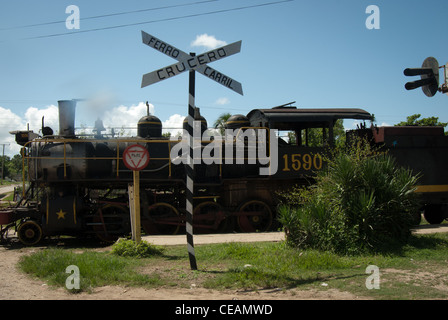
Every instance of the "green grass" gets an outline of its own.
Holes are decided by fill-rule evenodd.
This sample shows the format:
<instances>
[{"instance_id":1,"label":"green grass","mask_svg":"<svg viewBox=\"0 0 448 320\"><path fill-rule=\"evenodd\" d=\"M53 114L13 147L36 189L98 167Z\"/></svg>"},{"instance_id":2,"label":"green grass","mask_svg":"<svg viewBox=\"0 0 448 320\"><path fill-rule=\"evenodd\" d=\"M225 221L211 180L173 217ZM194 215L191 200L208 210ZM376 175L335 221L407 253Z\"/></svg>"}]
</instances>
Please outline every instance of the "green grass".
<instances>
[{"instance_id":1,"label":"green grass","mask_svg":"<svg viewBox=\"0 0 448 320\"><path fill-rule=\"evenodd\" d=\"M188 287L193 283L197 286L216 289L245 289L256 290L266 288L278 288L285 291L293 289L304 290L314 289L321 290L336 289L349 292L359 296L377 299L431 299L448 297L448 277L446 277L446 265L448 254L448 234L413 236L411 242L404 247L390 248L387 253L352 256L346 256L314 250L300 250L291 248L282 243L232 243L196 246L197 271L190 270L186 246L165 247L163 253L147 258L120 257L108 252L97 252L90 250L80 253L67 249L46 249L23 258L20 262L20 267L25 271L58 286L65 286L65 281L69 275L64 272L67 265L76 265L80 268L81 290L87 291L92 287L106 285L116 285L158 287L162 286L177 287ZM380 271L380 290L368 290L365 285L368 275L365 268L369 265L377 265Z\"/></svg>"},{"instance_id":2,"label":"green grass","mask_svg":"<svg viewBox=\"0 0 448 320\"><path fill-rule=\"evenodd\" d=\"M29 256L23 257L19 262L20 268L25 272L47 281L50 285L64 286L67 278L70 274L65 272L66 268L71 265L77 266L80 271L80 291L89 291L92 287L96 287L105 285L124 284L131 286L159 285L162 283L160 278L156 275L149 276L138 273L134 268L142 263L137 259L132 260L122 257L92 251L88 251L81 253L76 253L71 250L67 250L59 248L54 248L40 251Z\"/></svg>"}]
</instances>

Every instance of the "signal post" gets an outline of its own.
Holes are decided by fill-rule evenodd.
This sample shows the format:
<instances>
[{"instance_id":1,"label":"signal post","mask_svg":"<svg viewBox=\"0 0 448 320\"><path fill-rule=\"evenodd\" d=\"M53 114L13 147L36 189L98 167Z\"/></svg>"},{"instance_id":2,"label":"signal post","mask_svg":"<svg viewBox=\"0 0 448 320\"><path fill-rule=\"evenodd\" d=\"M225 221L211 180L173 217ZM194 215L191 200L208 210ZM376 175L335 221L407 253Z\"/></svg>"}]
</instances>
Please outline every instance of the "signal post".
<instances>
[{"instance_id":1,"label":"signal post","mask_svg":"<svg viewBox=\"0 0 448 320\"><path fill-rule=\"evenodd\" d=\"M141 145L135 144L127 147L123 153L123 161L126 167L133 171L133 184L129 184L128 187L130 211L132 239L138 244L141 240L140 206L140 170L143 170L148 164L150 159L148 150Z\"/></svg>"},{"instance_id":2,"label":"signal post","mask_svg":"<svg viewBox=\"0 0 448 320\"><path fill-rule=\"evenodd\" d=\"M193 155L193 131L195 108L195 71L239 94L243 95L242 84L236 80L208 66L209 63L222 59L240 52L242 42L240 41L197 55L193 53L189 54L147 33L142 31L142 42L156 50L177 60L178 62L171 65L143 75L141 85L142 88L183 73L189 70L189 88L188 111L188 129L190 149L189 155L186 167L186 209L187 213L186 220L187 245L191 269L196 271L197 267L194 249L193 230L193 206L195 177L195 173Z\"/></svg>"}]
</instances>

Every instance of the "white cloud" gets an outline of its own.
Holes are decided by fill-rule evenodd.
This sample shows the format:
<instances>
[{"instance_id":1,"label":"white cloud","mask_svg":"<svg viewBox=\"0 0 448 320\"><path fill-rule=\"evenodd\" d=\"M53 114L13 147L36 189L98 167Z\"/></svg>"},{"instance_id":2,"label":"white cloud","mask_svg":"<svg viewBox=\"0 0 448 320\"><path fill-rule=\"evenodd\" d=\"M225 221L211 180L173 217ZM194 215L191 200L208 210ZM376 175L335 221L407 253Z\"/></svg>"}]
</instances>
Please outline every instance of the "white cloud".
<instances>
[{"instance_id":1,"label":"white cloud","mask_svg":"<svg viewBox=\"0 0 448 320\"><path fill-rule=\"evenodd\" d=\"M24 117L21 117L10 110L2 107L0 107L0 113L2 116L0 119L0 128L3 128L0 132L0 143L10 144L5 147L5 154L11 157L20 153L21 146L15 142L15 136L8 133L11 131L24 131L28 129L39 134L42 127L42 117L44 117L45 126L50 126L56 133L59 125L58 116L58 108L54 105L50 105L40 109L31 106L26 111Z\"/></svg>"},{"instance_id":2,"label":"white cloud","mask_svg":"<svg viewBox=\"0 0 448 320\"><path fill-rule=\"evenodd\" d=\"M116 129L125 128L124 133L125 136L135 136L137 133L136 129L128 129L131 128L137 128L138 121L147 114L147 105L143 102L139 102L138 105L132 105L128 107L123 105L115 107L108 111L105 111L103 115L99 116L102 121L106 129L114 127L116 131ZM154 106L151 104L149 104L149 113L154 115Z\"/></svg>"},{"instance_id":3,"label":"white cloud","mask_svg":"<svg viewBox=\"0 0 448 320\"><path fill-rule=\"evenodd\" d=\"M210 50L223 46L227 44L225 41L219 40L216 39L215 36L210 36L207 34L200 34L202 35L197 35L195 40L191 42L191 46L194 47L204 47L208 50Z\"/></svg>"},{"instance_id":4,"label":"white cloud","mask_svg":"<svg viewBox=\"0 0 448 320\"><path fill-rule=\"evenodd\" d=\"M147 114L147 105L143 102L139 102L139 105L132 105L128 107L123 105L115 107L108 111L105 111L102 117L103 122L105 126L126 127L136 127L139 120L141 118ZM149 112L154 115L154 106L151 104L149 104Z\"/></svg>"},{"instance_id":5,"label":"white cloud","mask_svg":"<svg viewBox=\"0 0 448 320\"><path fill-rule=\"evenodd\" d=\"M218 99L215 102L215 104L220 105L225 105L230 103L230 100L229 99L225 97L222 97Z\"/></svg>"},{"instance_id":6,"label":"white cloud","mask_svg":"<svg viewBox=\"0 0 448 320\"><path fill-rule=\"evenodd\" d=\"M15 136L10 134L9 132L14 131L27 130L28 126L33 132L37 133L41 130L42 124L42 116L45 116L45 125L54 128L58 128L58 115L57 106L51 105L42 109L38 109L34 107L30 107L26 110L24 118L21 117L9 109L0 107L0 128L0 143L5 144L5 154L11 157L20 152L21 147L15 141ZM1 148L0 152L3 152L3 148Z\"/></svg>"},{"instance_id":7,"label":"white cloud","mask_svg":"<svg viewBox=\"0 0 448 320\"><path fill-rule=\"evenodd\" d=\"M137 124L141 117L145 116L147 114L146 103L141 102L137 105L132 105L129 107L122 105L114 108L110 111L107 111L102 118L104 126L108 129L111 127L115 127L115 132L121 128L137 128ZM168 117L170 118L162 122L162 133L170 132L172 136L176 136L177 134L182 132L183 121L185 116L179 114L175 114ZM124 136L136 136L137 132L136 129L124 129ZM149 110L150 114L155 115L155 107L151 104L149 104Z\"/></svg>"},{"instance_id":8,"label":"white cloud","mask_svg":"<svg viewBox=\"0 0 448 320\"><path fill-rule=\"evenodd\" d=\"M30 107L26 110L25 115L25 122L29 125L30 129L37 133L41 130L42 126L42 117L44 117L44 121L45 125L51 127L56 134L59 127L58 112L58 107L54 105L50 105L43 109L39 109L34 107Z\"/></svg>"},{"instance_id":9,"label":"white cloud","mask_svg":"<svg viewBox=\"0 0 448 320\"><path fill-rule=\"evenodd\" d=\"M15 137L9 133L9 131L26 130L29 123L29 129L36 133L41 134L42 120L43 115L45 118L45 126L50 126L57 135L59 128L59 120L58 107L54 105L50 105L42 108L30 107L26 110L24 117L21 117L9 109L4 108L0 106L0 114L3 114L0 118L0 144L5 143L10 145L5 146L5 154L11 157L19 153L21 147L15 141ZM124 136L136 136L137 132L137 124L140 119L147 114L147 107L145 102L140 102L136 105L127 106L120 105L104 111L102 115L98 115L102 121L107 131L102 133L109 134L114 127L116 134L122 133L120 129L125 128L123 132ZM181 132L183 123L185 116L174 114L169 117L166 121L162 121L163 133L170 132L174 136ZM92 133L92 128L96 119L97 115L94 115L90 122L86 124L88 128L81 130L77 129L76 133ZM76 110L76 114L75 118L79 119L79 113L83 112L84 106L80 103ZM149 103L149 110L150 114L155 114L155 107ZM79 127L79 122L77 119L76 126ZM92 106L88 104L89 112ZM0 152L2 151L0 145Z\"/></svg>"},{"instance_id":10,"label":"white cloud","mask_svg":"<svg viewBox=\"0 0 448 320\"><path fill-rule=\"evenodd\" d=\"M171 132L171 136L177 136L178 133L182 133L183 122L185 118L186 117L178 114L175 114L170 116L168 120L162 122L163 133L167 132Z\"/></svg>"},{"instance_id":11,"label":"white cloud","mask_svg":"<svg viewBox=\"0 0 448 320\"><path fill-rule=\"evenodd\" d=\"M17 115L10 110L2 107L0 107L0 114L3 114L0 118L0 128L3 130L0 130L0 143L5 144L5 155L12 156L19 153L21 147L15 143L15 137L8 132L12 131L21 130L26 130L26 123ZM3 146L0 150L3 153Z\"/></svg>"},{"instance_id":12,"label":"white cloud","mask_svg":"<svg viewBox=\"0 0 448 320\"><path fill-rule=\"evenodd\" d=\"M6 109L2 107L0 107L0 114L2 115L0 118L0 125L2 129L1 133L6 132L9 134L9 131L14 131L20 129L24 124L21 118L17 115L13 113L10 109Z\"/></svg>"}]
</instances>

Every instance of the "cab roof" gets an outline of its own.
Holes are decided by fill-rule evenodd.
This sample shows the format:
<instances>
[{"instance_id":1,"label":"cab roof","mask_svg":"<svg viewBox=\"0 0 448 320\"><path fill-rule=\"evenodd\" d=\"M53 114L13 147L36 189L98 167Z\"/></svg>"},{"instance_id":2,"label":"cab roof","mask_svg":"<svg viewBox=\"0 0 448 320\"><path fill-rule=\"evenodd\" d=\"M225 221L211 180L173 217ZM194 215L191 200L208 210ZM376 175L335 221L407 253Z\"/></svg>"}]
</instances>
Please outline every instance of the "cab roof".
<instances>
[{"instance_id":1,"label":"cab roof","mask_svg":"<svg viewBox=\"0 0 448 320\"><path fill-rule=\"evenodd\" d=\"M282 106L269 109L255 109L249 112L247 116L252 126L266 126L272 128L280 128L285 126L298 125L296 126L306 127L318 124L331 123L339 119L347 119L368 120L372 120L372 115L368 112L362 109L356 108L298 108L289 106L287 107Z\"/></svg>"}]
</instances>

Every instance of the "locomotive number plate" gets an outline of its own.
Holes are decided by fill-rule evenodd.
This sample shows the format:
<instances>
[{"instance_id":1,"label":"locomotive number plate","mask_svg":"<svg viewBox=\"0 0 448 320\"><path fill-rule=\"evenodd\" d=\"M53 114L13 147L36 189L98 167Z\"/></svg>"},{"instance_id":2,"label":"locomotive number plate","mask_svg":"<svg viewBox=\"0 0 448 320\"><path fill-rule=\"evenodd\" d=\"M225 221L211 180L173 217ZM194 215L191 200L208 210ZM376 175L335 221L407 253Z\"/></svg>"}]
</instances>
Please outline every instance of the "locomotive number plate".
<instances>
[{"instance_id":1,"label":"locomotive number plate","mask_svg":"<svg viewBox=\"0 0 448 320\"><path fill-rule=\"evenodd\" d=\"M322 168L323 162L322 156L318 153L314 154L304 153L303 154L299 153L293 154L283 154L283 167L282 171L286 172L291 171L298 171L302 170L306 171L313 170L319 170Z\"/></svg>"}]
</instances>

